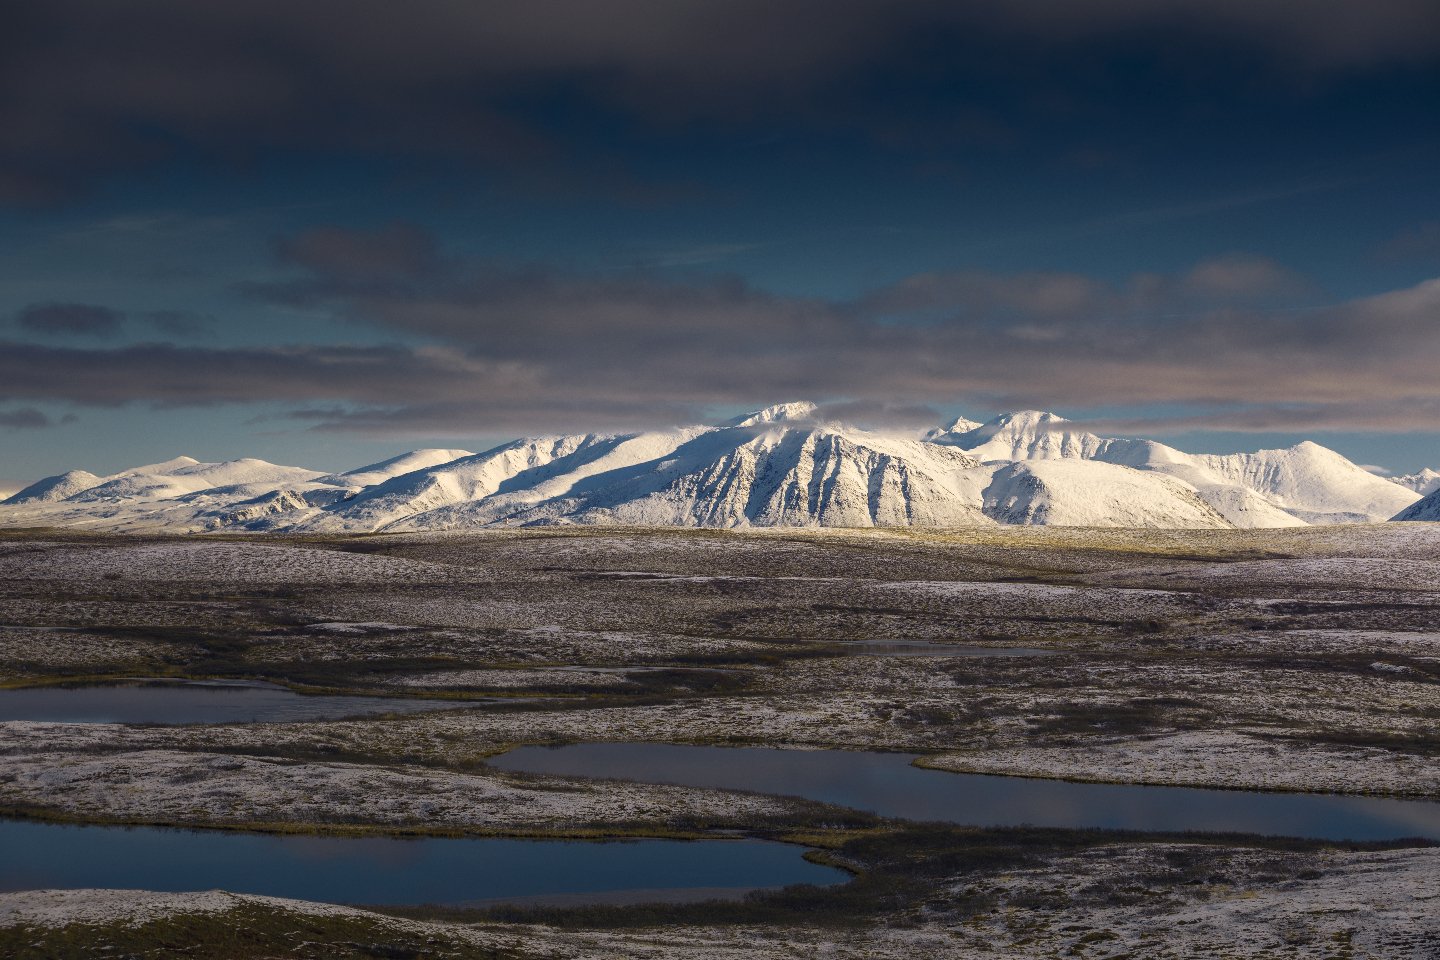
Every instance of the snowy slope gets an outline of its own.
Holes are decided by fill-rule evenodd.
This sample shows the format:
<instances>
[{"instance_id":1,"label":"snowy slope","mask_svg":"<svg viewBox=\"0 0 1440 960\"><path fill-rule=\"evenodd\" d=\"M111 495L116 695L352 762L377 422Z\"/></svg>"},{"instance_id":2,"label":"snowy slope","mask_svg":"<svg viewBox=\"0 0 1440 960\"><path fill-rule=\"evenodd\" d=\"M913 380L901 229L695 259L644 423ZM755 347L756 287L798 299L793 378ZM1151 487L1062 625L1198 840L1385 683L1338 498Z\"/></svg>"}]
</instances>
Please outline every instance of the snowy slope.
<instances>
[{"instance_id":1,"label":"snowy slope","mask_svg":"<svg viewBox=\"0 0 1440 960\"><path fill-rule=\"evenodd\" d=\"M980 424L962 418L919 437L869 431L827 420L814 404L795 402L768 407L723 423L622 435L581 434L521 439L481 453L446 449L418 450L349 471L328 473L248 459L205 464L186 456L101 477L79 470L37 482L0 505L0 525L59 525L108 530L360 532L473 528L516 524L618 524L729 527L766 526L949 526L1000 523L1160 527L1265 527L1386 519L1406 509L1420 495L1389 479L1379 478L1317 444L1227 456L1193 455L1151 440L1102 438L1049 413L1023 410Z\"/></svg>"},{"instance_id":2,"label":"snowy slope","mask_svg":"<svg viewBox=\"0 0 1440 960\"><path fill-rule=\"evenodd\" d=\"M814 405L793 402L757 411L714 427L610 437L579 436L529 440L382 484L305 521L305 530L403 530L472 528L498 524L556 523L712 526L844 526L969 525L1003 522L1212 527L1229 525L1185 483L1103 463L1075 460L1049 468L1005 470L1011 462L998 458L985 465L953 444L869 432L840 424L818 422ZM1022 419L991 448L1011 450L1027 420ZM943 433L975 430L977 425L962 420Z\"/></svg>"},{"instance_id":3,"label":"snowy slope","mask_svg":"<svg viewBox=\"0 0 1440 960\"><path fill-rule=\"evenodd\" d=\"M307 522L308 530L449 529L504 523L618 523L708 526L971 524L988 522L979 509L986 477L975 461L954 450L912 439L814 423L814 404L794 403L767 408L720 425L618 436L585 435L526 440L381 484Z\"/></svg>"},{"instance_id":4,"label":"snowy slope","mask_svg":"<svg viewBox=\"0 0 1440 960\"><path fill-rule=\"evenodd\" d=\"M986 514L1003 523L1110 527L1227 528L1233 525L1186 483L1168 476L1080 458L1055 458L1010 463L998 470L984 493Z\"/></svg>"},{"instance_id":5,"label":"snowy slope","mask_svg":"<svg viewBox=\"0 0 1440 960\"><path fill-rule=\"evenodd\" d=\"M1266 493L1225 478L1195 457L1157 441L1122 439L1104 440L1095 456L1107 463L1166 474L1184 481L1195 489L1202 500L1238 528L1270 528L1303 526L1307 523L1271 501Z\"/></svg>"},{"instance_id":6,"label":"snowy slope","mask_svg":"<svg viewBox=\"0 0 1440 960\"><path fill-rule=\"evenodd\" d=\"M383 529L402 520L447 507L478 502L501 492L524 488L557 477L583 472L591 462L615 454L616 449L637 438L596 435L569 436L521 440L435 467L402 475L368 488L328 515L307 521L307 529L335 531L370 531ZM638 444L630 444L629 454L638 461L647 458L643 440Z\"/></svg>"},{"instance_id":7,"label":"snowy slope","mask_svg":"<svg viewBox=\"0 0 1440 960\"><path fill-rule=\"evenodd\" d=\"M1092 460L1171 475L1193 487L1203 501L1237 527L1275 527L1322 523L1380 522L1409 504L1418 496L1393 482L1374 475L1331 450L1308 441L1287 449L1225 455L1191 455L1152 440L1108 439L1076 428L1063 418L1040 411L1023 411L1004 415L968 431L936 434L936 442L951 444L984 461Z\"/></svg>"},{"instance_id":8,"label":"snowy slope","mask_svg":"<svg viewBox=\"0 0 1440 960\"><path fill-rule=\"evenodd\" d=\"M1256 491L1278 507L1309 523L1377 522L1385 520L1417 499L1417 495L1383 478L1375 476L1332 450L1306 440L1292 448L1217 456L1196 455L1193 459L1227 481Z\"/></svg>"},{"instance_id":9,"label":"snowy slope","mask_svg":"<svg viewBox=\"0 0 1440 960\"><path fill-rule=\"evenodd\" d=\"M341 473L331 474L318 478L321 482L343 487L365 488L402 475L473 456L473 452L460 449L431 449L415 450L383 461Z\"/></svg>"},{"instance_id":10,"label":"snowy slope","mask_svg":"<svg viewBox=\"0 0 1440 960\"><path fill-rule=\"evenodd\" d=\"M602 456L588 457L572 471L565 461L479 502L453 505L400 521L392 529L436 529L506 523L660 524L710 527L972 525L989 523L981 510L981 494L989 473L964 454L917 440L876 435L832 425L789 425L788 418L762 415L715 427L613 439Z\"/></svg>"},{"instance_id":11,"label":"snowy slope","mask_svg":"<svg viewBox=\"0 0 1440 960\"><path fill-rule=\"evenodd\" d=\"M60 501L97 485L103 481L101 477L83 470L73 470L63 474L44 478L20 490L4 501L4 505L17 505Z\"/></svg>"},{"instance_id":12,"label":"snowy slope","mask_svg":"<svg viewBox=\"0 0 1440 960\"><path fill-rule=\"evenodd\" d=\"M68 498L72 502L86 502L107 500L169 499L214 488L256 484L274 486L292 483L301 483L322 476L318 471L277 465L251 457L218 463L201 463L185 456L160 464L149 465L125 472Z\"/></svg>"},{"instance_id":13,"label":"snowy slope","mask_svg":"<svg viewBox=\"0 0 1440 960\"><path fill-rule=\"evenodd\" d=\"M819 406L809 401L797 401L774 405L736 417L722 425L722 427L743 427L767 424L794 424L807 423L818 419Z\"/></svg>"},{"instance_id":14,"label":"snowy slope","mask_svg":"<svg viewBox=\"0 0 1440 960\"><path fill-rule=\"evenodd\" d=\"M1015 461L1066 458L1093 459L1096 451L1106 442L1092 433L1066 428L1067 420L1054 414L1041 411L1020 411L1001 416L963 432L955 432L952 428L935 440L958 447L981 461ZM960 420L955 426L969 425L969 421Z\"/></svg>"},{"instance_id":15,"label":"snowy slope","mask_svg":"<svg viewBox=\"0 0 1440 960\"><path fill-rule=\"evenodd\" d=\"M252 458L206 464L189 457L180 457L160 463L149 464L103 478L78 470L34 484L7 502L15 507L3 518L5 522L83 527L108 530L164 529L190 531L216 528L213 515L231 510L234 506L281 489L314 487L319 471L279 465Z\"/></svg>"},{"instance_id":16,"label":"snowy slope","mask_svg":"<svg viewBox=\"0 0 1440 960\"><path fill-rule=\"evenodd\" d=\"M1417 521L1440 522L1440 488L1411 505L1391 519L1397 521Z\"/></svg>"},{"instance_id":17,"label":"snowy slope","mask_svg":"<svg viewBox=\"0 0 1440 960\"><path fill-rule=\"evenodd\" d=\"M1430 494L1440 489L1440 471L1429 468L1425 468L1414 474L1387 478L1392 482L1423 496Z\"/></svg>"}]
</instances>

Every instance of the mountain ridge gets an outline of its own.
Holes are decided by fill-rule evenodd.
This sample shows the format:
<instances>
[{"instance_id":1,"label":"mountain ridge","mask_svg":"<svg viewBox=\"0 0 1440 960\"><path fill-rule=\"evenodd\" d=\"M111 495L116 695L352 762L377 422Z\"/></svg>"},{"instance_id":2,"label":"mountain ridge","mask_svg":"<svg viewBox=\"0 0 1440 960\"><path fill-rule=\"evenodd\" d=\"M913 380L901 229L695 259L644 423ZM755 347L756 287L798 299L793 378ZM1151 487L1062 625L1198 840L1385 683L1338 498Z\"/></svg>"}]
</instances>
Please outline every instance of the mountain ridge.
<instances>
[{"instance_id":1,"label":"mountain ridge","mask_svg":"<svg viewBox=\"0 0 1440 960\"><path fill-rule=\"evenodd\" d=\"M274 464L250 457L207 464L186 456L102 476L78 470L36 481L0 503L0 525L57 525L109 530L252 531L327 533L470 529L508 525L611 524L710 527L789 526L889 527L1018 524L1192 528L1266 527L1385 521L1423 503L1421 494L1392 478L1380 477L1310 440L1282 449L1223 455L1194 454L1141 438L1103 438L1045 410L1015 411L982 423L962 418L918 435L868 430L830 419L813 403L797 401L764 408L720 423L629 434L576 434L518 439L478 453L457 449L421 449L337 474Z\"/></svg>"}]
</instances>

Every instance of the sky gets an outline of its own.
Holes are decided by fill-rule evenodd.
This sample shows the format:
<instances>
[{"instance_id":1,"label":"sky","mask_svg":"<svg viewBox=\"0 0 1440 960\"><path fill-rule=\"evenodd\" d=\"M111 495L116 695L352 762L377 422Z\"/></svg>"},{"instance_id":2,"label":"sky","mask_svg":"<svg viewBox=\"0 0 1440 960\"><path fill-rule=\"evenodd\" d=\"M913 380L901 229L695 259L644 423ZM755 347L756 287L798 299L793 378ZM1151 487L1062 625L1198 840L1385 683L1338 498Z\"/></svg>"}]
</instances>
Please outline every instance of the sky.
<instances>
[{"instance_id":1,"label":"sky","mask_svg":"<svg viewBox=\"0 0 1440 960\"><path fill-rule=\"evenodd\" d=\"M0 488L77 467L101 473L184 454L208 460L246 456L340 470L422 446L484 448L520 435L642 429L713 420L785 400L812 399L860 424L905 430L1024 408L1050 409L1106 433L1151 436L1199 453L1317 442L1396 474L1440 463L1440 7L1431 0L1011 0L1005 4L918 0L533 0L197 4L183 0L17 0L0 43Z\"/></svg>"}]
</instances>

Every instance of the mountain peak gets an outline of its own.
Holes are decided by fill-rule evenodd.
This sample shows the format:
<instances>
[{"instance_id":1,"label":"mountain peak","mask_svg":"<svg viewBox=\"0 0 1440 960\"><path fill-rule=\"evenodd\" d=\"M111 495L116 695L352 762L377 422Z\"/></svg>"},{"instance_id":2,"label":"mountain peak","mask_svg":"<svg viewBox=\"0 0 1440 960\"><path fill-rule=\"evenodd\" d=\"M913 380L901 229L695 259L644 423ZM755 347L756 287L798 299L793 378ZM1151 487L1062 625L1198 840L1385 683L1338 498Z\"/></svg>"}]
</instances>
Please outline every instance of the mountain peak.
<instances>
[{"instance_id":1,"label":"mountain peak","mask_svg":"<svg viewBox=\"0 0 1440 960\"><path fill-rule=\"evenodd\" d=\"M971 431L980 427L983 423L961 416L950 422L942 428L942 432L949 433L962 433Z\"/></svg>"},{"instance_id":2,"label":"mountain peak","mask_svg":"<svg viewBox=\"0 0 1440 960\"><path fill-rule=\"evenodd\" d=\"M809 420L815 417L819 409L816 404L808 401L796 401L773 405L751 413L742 415L728 422L728 426L753 426L768 423Z\"/></svg>"},{"instance_id":3,"label":"mountain peak","mask_svg":"<svg viewBox=\"0 0 1440 960\"><path fill-rule=\"evenodd\" d=\"M20 490L1 502L8 505L56 502L97 485L102 482L102 478L85 470L72 470L62 474L44 478Z\"/></svg>"},{"instance_id":4,"label":"mountain peak","mask_svg":"<svg viewBox=\"0 0 1440 960\"><path fill-rule=\"evenodd\" d=\"M980 422L961 416L943 425L926 431L922 436L927 441L947 444L951 443L952 438L968 434L982 426Z\"/></svg>"},{"instance_id":5,"label":"mountain peak","mask_svg":"<svg viewBox=\"0 0 1440 960\"><path fill-rule=\"evenodd\" d=\"M1075 429L1071 421L1050 412L1037 410L1021 410L1000 415L965 433L950 435L945 441L983 460L1025 460L1075 456L1089 457L1102 441L1087 431Z\"/></svg>"},{"instance_id":6,"label":"mountain peak","mask_svg":"<svg viewBox=\"0 0 1440 960\"><path fill-rule=\"evenodd\" d=\"M1394 476L1386 478L1405 488L1410 489L1424 496L1434 492L1440 489L1440 471L1425 467L1416 473L1402 476Z\"/></svg>"},{"instance_id":7,"label":"mountain peak","mask_svg":"<svg viewBox=\"0 0 1440 960\"><path fill-rule=\"evenodd\" d=\"M201 461L191 457L182 455L163 462L148 464L129 469L124 473L133 474L165 474L189 467L200 465Z\"/></svg>"},{"instance_id":8,"label":"mountain peak","mask_svg":"<svg viewBox=\"0 0 1440 960\"><path fill-rule=\"evenodd\" d=\"M982 426L993 435L1003 432L1015 434L1047 428L1051 425L1070 423L1067 419L1051 412L1038 410L1020 410L999 415Z\"/></svg>"},{"instance_id":9,"label":"mountain peak","mask_svg":"<svg viewBox=\"0 0 1440 960\"><path fill-rule=\"evenodd\" d=\"M760 409L719 425L611 436L570 435L515 441L476 455L459 449L420 449L336 475L246 458L210 464L183 457L102 478L82 471L47 478L17 493L0 512L0 526L78 524L99 529L254 530L438 530L509 524L618 523L700 526L947 526L997 522L1101 525L1270 526L1381 521L1419 501L1423 493L1371 473L1316 443L1240 455L1192 455L1146 439L1101 439L1078 424L1044 410L1015 410L979 424L961 417L922 440L907 432L868 431L827 420L818 405L797 400ZM1435 494L1403 518L1434 519Z\"/></svg>"},{"instance_id":10,"label":"mountain peak","mask_svg":"<svg viewBox=\"0 0 1440 960\"><path fill-rule=\"evenodd\" d=\"M944 431L956 435L964 434L973 442L981 442L999 436L1009 436L1030 435L1052 429L1051 425L1070 423L1066 419L1056 414L1039 410L1019 410L1000 414L982 423L960 417Z\"/></svg>"}]
</instances>

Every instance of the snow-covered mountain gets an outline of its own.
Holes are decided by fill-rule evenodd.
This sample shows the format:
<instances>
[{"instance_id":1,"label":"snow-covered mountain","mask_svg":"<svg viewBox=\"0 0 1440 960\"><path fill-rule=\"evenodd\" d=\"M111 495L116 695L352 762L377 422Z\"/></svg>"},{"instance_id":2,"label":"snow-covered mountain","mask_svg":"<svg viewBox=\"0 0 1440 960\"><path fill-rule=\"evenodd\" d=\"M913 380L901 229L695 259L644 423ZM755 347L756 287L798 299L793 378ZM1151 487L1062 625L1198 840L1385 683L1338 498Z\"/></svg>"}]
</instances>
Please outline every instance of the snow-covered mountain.
<instances>
[{"instance_id":1,"label":"snow-covered mountain","mask_svg":"<svg viewBox=\"0 0 1440 960\"><path fill-rule=\"evenodd\" d=\"M999 522L1013 524L1187 528L1225 528L1233 525L1186 484L1166 476L1079 458L1057 458L1011 462L992 462L999 466L985 492L985 513Z\"/></svg>"},{"instance_id":2,"label":"snow-covered mountain","mask_svg":"<svg viewBox=\"0 0 1440 960\"><path fill-rule=\"evenodd\" d=\"M984 461L1043 460L1065 458L1095 459L1094 454L1107 443L1093 433L1067 428L1068 421L1054 414L1040 411L1021 411L1002 415L984 424L977 424L962 417L943 433L932 435L932 441L957 447Z\"/></svg>"},{"instance_id":3,"label":"snow-covered mountain","mask_svg":"<svg viewBox=\"0 0 1440 960\"><path fill-rule=\"evenodd\" d=\"M331 474L318 478L320 482L346 487L362 488L378 484L401 475L451 462L462 458L474 456L473 452L460 449L419 449L377 463L371 464L338 474Z\"/></svg>"},{"instance_id":4,"label":"snow-covered mountain","mask_svg":"<svg viewBox=\"0 0 1440 960\"><path fill-rule=\"evenodd\" d=\"M1440 490L1440 471L1429 468L1425 468L1414 474L1390 477L1391 481L1403 487L1424 496Z\"/></svg>"},{"instance_id":5,"label":"snow-covered mountain","mask_svg":"<svg viewBox=\"0 0 1440 960\"><path fill-rule=\"evenodd\" d=\"M305 530L452 529L507 523L609 523L702 526L842 526L967 525L990 522L980 510L984 477L978 463L955 450L918 440L812 423L813 404L785 404L715 426L628 435L581 435L519 441L430 470L418 471L370 488L346 503L306 521Z\"/></svg>"},{"instance_id":6,"label":"snow-covered mountain","mask_svg":"<svg viewBox=\"0 0 1440 960\"><path fill-rule=\"evenodd\" d=\"M166 462L139 467L108 478L64 499L76 502L121 502L126 501L176 499L192 494L220 489L253 489L257 492L309 481L322 476L318 471L275 465L262 460L247 458L217 463L204 463L182 456Z\"/></svg>"},{"instance_id":7,"label":"snow-covered mountain","mask_svg":"<svg viewBox=\"0 0 1440 960\"><path fill-rule=\"evenodd\" d=\"M63 474L44 478L20 490L3 502L7 504L30 504L61 501L89 489L103 482L103 478L83 470L72 470Z\"/></svg>"},{"instance_id":8,"label":"snow-covered mountain","mask_svg":"<svg viewBox=\"0 0 1440 960\"><path fill-rule=\"evenodd\" d=\"M57 525L109 530L168 529L190 531L212 529L225 525L216 519L238 506L275 497L279 491L298 498L317 488L345 496L347 492L317 482L320 471L277 465L253 457L209 464L184 456L160 463L145 465L103 477L80 470L42 479L0 503L0 525Z\"/></svg>"},{"instance_id":9,"label":"snow-covered mountain","mask_svg":"<svg viewBox=\"0 0 1440 960\"><path fill-rule=\"evenodd\" d=\"M1375 475L1323 446L1307 441L1290 448L1224 455L1191 455L1153 440L1107 439L1073 427L1063 418L1037 410L1007 414L962 433L947 432L934 435L934 442L951 444L984 461L1091 460L1169 475L1185 482L1212 508L1237 527L1270 527L1325 523L1376 522L1386 520L1418 497L1397 484Z\"/></svg>"},{"instance_id":10,"label":"snow-covered mountain","mask_svg":"<svg viewBox=\"0 0 1440 960\"><path fill-rule=\"evenodd\" d=\"M1373 475L1332 451L1307 441L1291 448L1221 456L1189 454L1150 440L1101 438L1049 413L1022 410L982 424L962 418L918 436L870 431L826 420L814 404L788 402L718 424L615 436L590 434L521 439L481 453L458 450L420 450L345 472L329 474L250 459L205 464L186 457L103 476L76 471L38 481L0 504L0 525L60 525L115 530L356 532L459 529L522 524L615 524L726 527L767 526L969 526L995 523L1190 528L1263 527L1385 520L1410 507L1421 495L1396 482Z\"/></svg>"}]
</instances>

